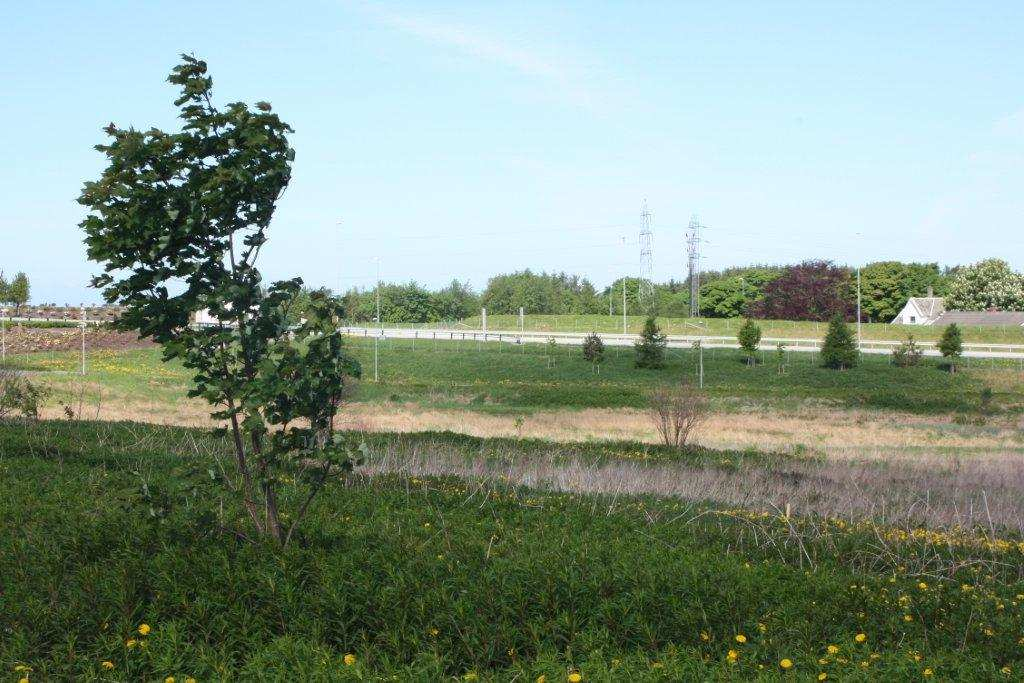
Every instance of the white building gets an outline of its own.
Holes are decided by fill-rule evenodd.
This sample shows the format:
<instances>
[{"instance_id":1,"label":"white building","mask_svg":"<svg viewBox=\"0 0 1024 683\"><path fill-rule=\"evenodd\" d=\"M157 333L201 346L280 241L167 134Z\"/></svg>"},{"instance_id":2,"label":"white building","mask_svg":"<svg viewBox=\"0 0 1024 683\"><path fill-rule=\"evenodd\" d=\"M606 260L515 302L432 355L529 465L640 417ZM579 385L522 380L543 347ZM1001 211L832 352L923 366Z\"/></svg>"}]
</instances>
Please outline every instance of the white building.
<instances>
[{"instance_id":1,"label":"white building","mask_svg":"<svg viewBox=\"0 0 1024 683\"><path fill-rule=\"evenodd\" d=\"M903 308L892 321L892 324L917 325L929 325L934 323L945 311L944 301L942 297L928 296L926 297L911 297Z\"/></svg>"}]
</instances>

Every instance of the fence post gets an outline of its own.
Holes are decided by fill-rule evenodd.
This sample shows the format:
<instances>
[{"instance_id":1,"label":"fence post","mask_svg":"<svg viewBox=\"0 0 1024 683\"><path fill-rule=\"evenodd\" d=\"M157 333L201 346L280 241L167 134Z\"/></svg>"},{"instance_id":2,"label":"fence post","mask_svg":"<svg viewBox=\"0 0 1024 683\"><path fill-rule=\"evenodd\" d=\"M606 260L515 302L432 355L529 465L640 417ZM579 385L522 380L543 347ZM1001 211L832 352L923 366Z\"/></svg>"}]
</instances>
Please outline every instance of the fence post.
<instances>
[{"instance_id":1,"label":"fence post","mask_svg":"<svg viewBox=\"0 0 1024 683\"><path fill-rule=\"evenodd\" d=\"M84 304L81 307L81 321L80 325L81 331L81 376L86 374L85 338L86 320L86 310Z\"/></svg>"}]
</instances>

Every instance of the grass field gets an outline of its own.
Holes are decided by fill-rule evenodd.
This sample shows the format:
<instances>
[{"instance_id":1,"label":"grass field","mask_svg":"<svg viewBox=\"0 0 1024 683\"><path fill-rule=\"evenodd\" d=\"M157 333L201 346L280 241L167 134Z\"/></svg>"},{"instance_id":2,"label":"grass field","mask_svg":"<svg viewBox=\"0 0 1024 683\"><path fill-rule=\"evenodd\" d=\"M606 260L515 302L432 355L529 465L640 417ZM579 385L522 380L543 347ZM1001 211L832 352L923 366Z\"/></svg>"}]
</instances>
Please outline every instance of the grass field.
<instances>
[{"instance_id":1,"label":"grass field","mask_svg":"<svg viewBox=\"0 0 1024 683\"><path fill-rule=\"evenodd\" d=\"M528 315L523 317L526 331L587 333L591 331L617 333L622 331L622 317L602 315ZM696 319L660 317L658 323L666 333L683 335L704 334L718 336L735 336L743 319L705 318ZM935 341L941 336L942 328L930 326L894 325L886 323L861 323L863 338L869 340L904 340L910 333L919 341ZM758 320L764 337L823 339L828 323L808 321ZM1004 326L968 326L962 328L964 342L1024 344L1024 328ZM488 328L495 330L519 330L518 315L488 315ZM627 316L627 330L631 333L640 333L645 319L643 316ZM482 318L476 316L460 321L460 326L479 330ZM419 327L434 327L433 323ZM394 325L404 327L410 325Z\"/></svg>"},{"instance_id":2,"label":"grass field","mask_svg":"<svg viewBox=\"0 0 1024 683\"><path fill-rule=\"evenodd\" d=\"M609 347L599 374L583 359L577 347L562 346L550 351L543 345L397 340L387 340L379 348L380 383L373 383L373 344L366 340L351 337L350 346L363 363L364 377L354 398L361 402L419 402L430 406L502 412L563 408L643 408L650 389L667 383L697 379L697 355L690 349L668 349L665 369L653 371L634 368L632 348ZM765 362L754 367L746 366L737 350L709 349L704 352L704 388L718 410L739 410L761 405L790 410L808 405L899 410L916 414L975 413L981 408L981 393L987 386L993 393L988 409L1017 414L1024 406L1024 374L1016 362L969 359L956 375L942 370L938 359L925 359L919 367L899 368L891 365L887 356L865 354L859 367L842 372L819 368L812 353L788 353L782 375L773 352L765 353ZM49 381L60 389L60 400L94 405L105 400L121 401L131 396L166 405L181 401L188 388L189 376L178 364L163 364L156 348L130 351L102 351L91 354L82 395L78 397L77 354L65 352L28 355L13 359L18 366L30 370L58 370L69 374L52 374Z\"/></svg>"},{"instance_id":3,"label":"grass field","mask_svg":"<svg viewBox=\"0 0 1024 683\"><path fill-rule=\"evenodd\" d=\"M1012 680L1024 668L1024 562L1017 535L1001 527L975 531L898 528L814 516L798 517L647 495L587 495L486 478L414 476L396 466L397 458L432 446L476 462L472 453L508 449L509 445L436 436L374 437L370 467L318 500L301 541L283 552L240 542L229 532L241 519L236 505L195 483L224 445L201 432L127 424L43 422L0 424L0 523L19 532L0 535L0 666L31 668L32 680L228 680L437 680L450 679L566 681L572 672L587 681L656 680L816 680L824 673L830 680ZM624 444L586 455L590 464L625 462L640 468L689 463L723 470L764 467L765 455L737 464L737 454L678 455L638 464L631 454L638 446ZM143 482L164 497L167 516L152 517L139 499ZM524 457L532 457L536 443L518 447Z\"/></svg>"}]
</instances>

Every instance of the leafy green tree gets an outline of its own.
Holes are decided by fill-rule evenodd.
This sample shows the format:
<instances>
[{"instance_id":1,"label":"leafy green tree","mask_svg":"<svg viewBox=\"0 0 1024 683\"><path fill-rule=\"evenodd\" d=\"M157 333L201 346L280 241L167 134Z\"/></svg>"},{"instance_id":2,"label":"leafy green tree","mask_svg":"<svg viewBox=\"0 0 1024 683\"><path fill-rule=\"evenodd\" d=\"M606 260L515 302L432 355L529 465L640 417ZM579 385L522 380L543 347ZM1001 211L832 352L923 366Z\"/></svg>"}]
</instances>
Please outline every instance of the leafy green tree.
<instances>
[{"instance_id":1,"label":"leafy green tree","mask_svg":"<svg viewBox=\"0 0 1024 683\"><path fill-rule=\"evenodd\" d=\"M708 317L734 318L744 315L751 300L750 287L743 277L734 277L722 278L701 287L700 292L701 313Z\"/></svg>"},{"instance_id":2,"label":"leafy green tree","mask_svg":"<svg viewBox=\"0 0 1024 683\"><path fill-rule=\"evenodd\" d=\"M936 296L944 296L948 283L938 265L934 263L905 263L894 261L869 263L861 271L861 288L862 314L868 321L890 322L906 304L910 297L925 296L930 288Z\"/></svg>"},{"instance_id":3,"label":"leafy green tree","mask_svg":"<svg viewBox=\"0 0 1024 683\"><path fill-rule=\"evenodd\" d=\"M840 370L854 367L860 358L853 334L841 315L837 314L831 319L820 353L823 367Z\"/></svg>"},{"instance_id":4,"label":"leafy green tree","mask_svg":"<svg viewBox=\"0 0 1024 683\"><path fill-rule=\"evenodd\" d=\"M655 294L657 298L657 309L662 315L670 317L689 317L690 311L690 294L688 290L674 291L668 287L663 285L659 285L655 287Z\"/></svg>"},{"instance_id":5,"label":"leafy green tree","mask_svg":"<svg viewBox=\"0 0 1024 683\"><path fill-rule=\"evenodd\" d=\"M963 343L960 329L954 322L945 328L938 343L938 347L943 357L947 359L949 366L950 372L955 372L957 363L963 351Z\"/></svg>"},{"instance_id":6,"label":"leafy green tree","mask_svg":"<svg viewBox=\"0 0 1024 683\"><path fill-rule=\"evenodd\" d=\"M20 312L20 308L28 303L30 299L30 284L27 275L23 272L18 272L14 277L7 289L7 293L8 301L16 307L16 312Z\"/></svg>"},{"instance_id":7,"label":"leafy green tree","mask_svg":"<svg viewBox=\"0 0 1024 683\"><path fill-rule=\"evenodd\" d=\"M432 296L432 306L438 320L454 321L463 319L479 313L480 305L480 300L467 283L462 283L454 279L447 287L436 292Z\"/></svg>"},{"instance_id":8,"label":"leafy green tree","mask_svg":"<svg viewBox=\"0 0 1024 683\"><path fill-rule=\"evenodd\" d=\"M764 286L764 296L751 307L751 316L763 319L796 320L828 320L838 313L845 319L852 319L855 308L855 294L849 269L837 266L831 262L818 260L787 266L780 275Z\"/></svg>"},{"instance_id":9,"label":"leafy green tree","mask_svg":"<svg viewBox=\"0 0 1024 683\"><path fill-rule=\"evenodd\" d=\"M639 368L658 369L664 366L664 355L667 344L667 337L661 331L656 322L655 318L651 316L646 319L640 338L635 344L636 359L634 364Z\"/></svg>"},{"instance_id":10,"label":"leafy green tree","mask_svg":"<svg viewBox=\"0 0 1024 683\"><path fill-rule=\"evenodd\" d=\"M607 311L610 297L611 308L613 315L622 315L623 288L625 289L627 314L638 315L641 309L637 306L640 278L627 277L617 279L603 292L604 298L602 312Z\"/></svg>"},{"instance_id":11,"label":"leafy green tree","mask_svg":"<svg viewBox=\"0 0 1024 683\"><path fill-rule=\"evenodd\" d=\"M738 330L737 339L743 352L747 358L748 364L753 365L756 361L756 354L762 335L761 328L748 317Z\"/></svg>"},{"instance_id":12,"label":"leafy green tree","mask_svg":"<svg viewBox=\"0 0 1024 683\"><path fill-rule=\"evenodd\" d=\"M763 299L765 286L780 277L783 272L781 268L770 266L755 266L747 268L729 269L721 274L713 274L701 287L700 291L702 315L710 317L739 317L750 314L751 308Z\"/></svg>"},{"instance_id":13,"label":"leafy green tree","mask_svg":"<svg viewBox=\"0 0 1024 683\"><path fill-rule=\"evenodd\" d=\"M294 153L286 137L292 130L263 101L251 108L240 101L219 109L212 102L212 82L205 63L185 54L168 79L182 90L176 102L183 124L180 131L120 129L113 123L105 128L109 141L96 147L106 156L107 166L98 181L86 182L79 200L90 212L82 222L89 258L103 265L104 273L92 279L107 301L123 307L115 325L161 344L165 360L179 360L194 373L191 396L201 396L215 407L214 418L228 422L234 448L235 474L227 489L238 494L257 536L288 544L318 492L328 481L350 470L359 458L359 450L332 427L350 379L360 374L359 364L346 354L335 322L342 312L339 303L324 291L308 292L302 323L292 325L290 311L299 299L303 285L299 278L265 284L255 265L278 199L289 182ZM280 488L285 478L307 486L290 514L282 514ZM206 308L218 324L196 328L189 325L191 315Z\"/></svg>"},{"instance_id":14,"label":"leafy green tree","mask_svg":"<svg viewBox=\"0 0 1024 683\"><path fill-rule=\"evenodd\" d=\"M9 288L10 286L3 273L4 272L0 272L0 305L4 305L10 303L10 292Z\"/></svg>"},{"instance_id":15,"label":"leafy green tree","mask_svg":"<svg viewBox=\"0 0 1024 683\"><path fill-rule=\"evenodd\" d=\"M1024 277L1012 270L1007 262L1000 259L988 259L969 266L962 267L957 270L949 286L949 293L946 299L946 308L953 310L1024 310Z\"/></svg>"},{"instance_id":16,"label":"leafy green tree","mask_svg":"<svg viewBox=\"0 0 1024 683\"><path fill-rule=\"evenodd\" d=\"M582 345L582 352L585 360L595 365L602 363L604 359L604 354L605 350L603 342L596 332L592 332L584 338Z\"/></svg>"}]
</instances>

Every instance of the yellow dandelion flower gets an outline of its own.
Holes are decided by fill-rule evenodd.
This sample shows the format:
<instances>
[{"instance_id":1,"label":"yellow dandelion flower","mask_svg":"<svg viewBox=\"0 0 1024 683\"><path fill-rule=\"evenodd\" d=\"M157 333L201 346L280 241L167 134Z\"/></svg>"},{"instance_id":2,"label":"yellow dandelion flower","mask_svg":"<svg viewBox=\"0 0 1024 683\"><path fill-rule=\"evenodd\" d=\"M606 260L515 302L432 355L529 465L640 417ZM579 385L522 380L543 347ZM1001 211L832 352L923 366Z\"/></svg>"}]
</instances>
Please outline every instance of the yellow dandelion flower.
<instances>
[{"instance_id":1,"label":"yellow dandelion flower","mask_svg":"<svg viewBox=\"0 0 1024 683\"><path fill-rule=\"evenodd\" d=\"M730 649L727 654L727 659L733 664L738 658L738 653L736 650Z\"/></svg>"},{"instance_id":2,"label":"yellow dandelion flower","mask_svg":"<svg viewBox=\"0 0 1024 683\"><path fill-rule=\"evenodd\" d=\"M464 673L463 680L471 681L476 680L477 680L477 674L474 672L469 672L465 674Z\"/></svg>"},{"instance_id":3,"label":"yellow dandelion flower","mask_svg":"<svg viewBox=\"0 0 1024 683\"><path fill-rule=\"evenodd\" d=\"M135 638L131 638L127 640L125 644L127 649L132 649L138 646L138 642Z\"/></svg>"},{"instance_id":4,"label":"yellow dandelion flower","mask_svg":"<svg viewBox=\"0 0 1024 683\"><path fill-rule=\"evenodd\" d=\"M169 676L164 679L164 683L175 683L175 679L173 676Z\"/></svg>"},{"instance_id":5,"label":"yellow dandelion flower","mask_svg":"<svg viewBox=\"0 0 1024 683\"><path fill-rule=\"evenodd\" d=\"M185 679L185 683L197 683L197 681L196 679L192 677L189 677Z\"/></svg>"},{"instance_id":6,"label":"yellow dandelion flower","mask_svg":"<svg viewBox=\"0 0 1024 683\"><path fill-rule=\"evenodd\" d=\"M855 637L855 641L858 643L862 643L866 641L867 637L866 634L862 633L858 633Z\"/></svg>"},{"instance_id":7,"label":"yellow dandelion flower","mask_svg":"<svg viewBox=\"0 0 1024 683\"><path fill-rule=\"evenodd\" d=\"M819 681L824 681L828 678L828 674L824 672L821 672L817 677L818 682Z\"/></svg>"},{"instance_id":8,"label":"yellow dandelion flower","mask_svg":"<svg viewBox=\"0 0 1024 683\"><path fill-rule=\"evenodd\" d=\"M928 585L927 583L922 581L918 583L918 588L921 590L926 590L928 589Z\"/></svg>"},{"instance_id":9,"label":"yellow dandelion flower","mask_svg":"<svg viewBox=\"0 0 1024 683\"><path fill-rule=\"evenodd\" d=\"M827 646L827 652L830 654L836 654L840 651L839 647L833 644L831 644Z\"/></svg>"},{"instance_id":10,"label":"yellow dandelion flower","mask_svg":"<svg viewBox=\"0 0 1024 683\"><path fill-rule=\"evenodd\" d=\"M779 663L780 667L785 670L792 668L793 664L791 660L787 658L783 658Z\"/></svg>"},{"instance_id":11,"label":"yellow dandelion flower","mask_svg":"<svg viewBox=\"0 0 1024 683\"><path fill-rule=\"evenodd\" d=\"M925 670L924 668L923 674L925 677L929 677L933 675L934 671L930 668L926 668Z\"/></svg>"},{"instance_id":12,"label":"yellow dandelion flower","mask_svg":"<svg viewBox=\"0 0 1024 683\"><path fill-rule=\"evenodd\" d=\"M343 661L346 666L351 666L355 664L357 660L356 656L352 653L348 653L343 656Z\"/></svg>"},{"instance_id":13,"label":"yellow dandelion flower","mask_svg":"<svg viewBox=\"0 0 1024 683\"><path fill-rule=\"evenodd\" d=\"M151 627L147 624L144 623L139 626L137 630L140 635L144 636L148 635L151 631Z\"/></svg>"},{"instance_id":14,"label":"yellow dandelion flower","mask_svg":"<svg viewBox=\"0 0 1024 683\"><path fill-rule=\"evenodd\" d=\"M105 660L101 662L101 667L106 670L111 670L115 668L115 666L113 662L108 660Z\"/></svg>"},{"instance_id":15,"label":"yellow dandelion flower","mask_svg":"<svg viewBox=\"0 0 1024 683\"><path fill-rule=\"evenodd\" d=\"M747 642L747 639L745 635L741 634L737 634L735 637L736 642L742 644Z\"/></svg>"},{"instance_id":16,"label":"yellow dandelion flower","mask_svg":"<svg viewBox=\"0 0 1024 683\"><path fill-rule=\"evenodd\" d=\"M909 622L913 621L913 616L910 614L905 614L903 618L905 622Z\"/></svg>"},{"instance_id":17,"label":"yellow dandelion flower","mask_svg":"<svg viewBox=\"0 0 1024 683\"><path fill-rule=\"evenodd\" d=\"M567 680L571 683L578 683L583 680L583 676L578 672L574 671L568 675Z\"/></svg>"},{"instance_id":18,"label":"yellow dandelion flower","mask_svg":"<svg viewBox=\"0 0 1024 683\"><path fill-rule=\"evenodd\" d=\"M702 641L707 642L711 639L708 633L702 631L700 634L700 637Z\"/></svg>"},{"instance_id":19,"label":"yellow dandelion flower","mask_svg":"<svg viewBox=\"0 0 1024 683\"><path fill-rule=\"evenodd\" d=\"M546 683L546 676L542 674L542 675L538 676L536 679L535 683Z\"/></svg>"},{"instance_id":20,"label":"yellow dandelion flower","mask_svg":"<svg viewBox=\"0 0 1024 683\"><path fill-rule=\"evenodd\" d=\"M1009 666L1005 666L1001 668L1001 672L1005 675L1010 675L1012 672L1010 667Z\"/></svg>"}]
</instances>

